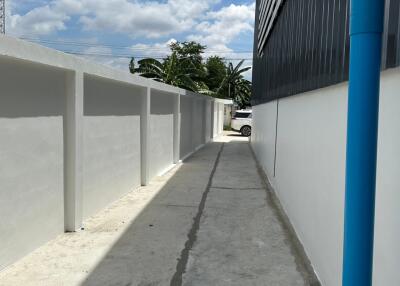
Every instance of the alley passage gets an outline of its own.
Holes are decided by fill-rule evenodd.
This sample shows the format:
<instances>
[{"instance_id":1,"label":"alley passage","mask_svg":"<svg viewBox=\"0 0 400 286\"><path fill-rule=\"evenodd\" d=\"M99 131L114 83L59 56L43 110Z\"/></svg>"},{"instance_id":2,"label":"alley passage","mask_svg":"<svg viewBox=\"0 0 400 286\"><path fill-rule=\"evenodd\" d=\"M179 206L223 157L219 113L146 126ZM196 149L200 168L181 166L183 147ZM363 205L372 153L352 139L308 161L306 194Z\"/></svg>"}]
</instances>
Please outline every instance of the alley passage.
<instances>
[{"instance_id":1,"label":"alley passage","mask_svg":"<svg viewBox=\"0 0 400 286\"><path fill-rule=\"evenodd\" d=\"M300 258L295 256L290 238L280 221L257 169L247 138L229 134L216 142L208 144L181 165L153 182L150 187L144 187L134 191L87 221L83 231L62 235L12 266L0 273L0 285L141 285L177 285L213 286L218 285L280 285L284 286L309 285Z\"/></svg>"}]
</instances>

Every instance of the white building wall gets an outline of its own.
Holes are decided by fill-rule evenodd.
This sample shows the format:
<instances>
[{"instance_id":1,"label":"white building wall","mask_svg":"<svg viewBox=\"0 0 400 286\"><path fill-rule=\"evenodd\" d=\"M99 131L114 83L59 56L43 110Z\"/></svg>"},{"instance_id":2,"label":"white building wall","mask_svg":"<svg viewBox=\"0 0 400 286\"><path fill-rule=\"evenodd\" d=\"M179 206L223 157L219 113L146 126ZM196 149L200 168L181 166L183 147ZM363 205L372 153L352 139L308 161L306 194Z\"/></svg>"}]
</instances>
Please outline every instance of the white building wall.
<instances>
[{"instance_id":1,"label":"white building wall","mask_svg":"<svg viewBox=\"0 0 400 286\"><path fill-rule=\"evenodd\" d=\"M192 142L193 141L192 132L192 118L193 120L192 111L193 107L192 102L192 97L186 96L181 96L181 108L180 106L181 113L181 128L180 135L181 133L180 146L180 158L182 159L192 152L194 151Z\"/></svg>"},{"instance_id":2,"label":"white building wall","mask_svg":"<svg viewBox=\"0 0 400 286\"><path fill-rule=\"evenodd\" d=\"M199 139L197 147L198 148L203 145L205 144L206 140L205 141L206 133L206 118L205 111L206 113L205 104L206 103L204 99L200 99L198 102L198 114L199 118L201 118L199 125L199 129L198 131L199 135Z\"/></svg>"},{"instance_id":3,"label":"white building wall","mask_svg":"<svg viewBox=\"0 0 400 286\"><path fill-rule=\"evenodd\" d=\"M218 128L218 134L222 134L224 125L224 105L223 103L219 103L218 105L219 109L219 113Z\"/></svg>"},{"instance_id":4,"label":"white building wall","mask_svg":"<svg viewBox=\"0 0 400 286\"><path fill-rule=\"evenodd\" d=\"M140 185L140 123L141 89L111 81L86 76L84 83L84 117L83 178L83 217L86 218Z\"/></svg>"},{"instance_id":5,"label":"white building wall","mask_svg":"<svg viewBox=\"0 0 400 286\"><path fill-rule=\"evenodd\" d=\"M219 109L218 106L218 102L214 102L213 105L213 138L218 136L219 117L218 113Z\"/></svg>"},{"instance_id":6,"label":"white building wall","mask_svg":"<svg viewBox=\"0 0 400 286\"><path fill-rule=\"evenodd\" d=\"M274 176L275 148L277 108L277 101L276 101L260 105L253 107L252 120L253 128L257 132L252 132L251 141L253 149L257 155L259 162L268 175L270 180L273 185L274 183Z\"/></svg>"},{"instance_id":7,"label":"white building wall","mask_svg":"<svg viewBox=\"0 0 400 286\"><path fill-rule=\"evenodd\" d=\"M150 138L149 160L150 166L150 179L163 173L172 166L173 162L173 106L174 102L168 94L154 90L151 93Z\"/></svg>"},{"instance_id":8,"label":"white building wall","mask_svg":"<svg viewBox=\"0 0 400 286\"><path fill-rule=\"evenodd\" d=\"M195 119L201 119L199 120L193 120L192 137L193 139L194 149L203 144L203 136L204 138L203 131L203 121L201 120L204 116L203 101L202 99L193 99L194 101L194 107L193 114Z\"/></svg>"},{"instance_id":9,"label":"white building wall","mask_svg":"<svg viewBox=\"0 0 400 286\"><path fill-rule=\"evenodd\" d=\"M272 183L276 192L298 235L322 284L328 286L341 286L344 207L346 127L347 117L347 84L338 85L279 100L276 157L276 173L274 178L272 158L275 151L273 142L275 135L273 127L276 123L276 101L253 107L254 125L252 139L252 145L259 160ZM400 198L400 184L396 175L400 173L400 164L396 158L400 157L399 145L400 141L400 115L397 108L400 104L400 100L397 93L399 87L400 69L383 72L381 86L380 121L377 186L374 285L400 285L400 274L396 268L400 250L398 243L400 239L400 214L396 205Z\"/></svg>"},{"instance_id":10,"label":"white building wall","mask_svg":"<svg viewBox=\"0 0 400 286\"><path fill-rule=\"evenodd\" d=\"M0 270L64 231L74 231L82 226L82 217L87 218L141 184L149 184L149 179L161 173L184 156L189 155L205 142L205 134L219 133L211 114L204 111L204 99L214 105L218 100L121 71L116 70L47 48L0 34L0 260ZM206 121L215 128L205 128Z\"/></svg>"},{"instance_id":11,"label":"white building wall","mask_svg":"<svg viewBox=\"0 0 400 286\"><path fill-rule=\"evenodd\" d=\"M206 142L208 142L211 140L212 134L212 122L213 124L212 117L212 107L211 105L213 102L209 100L206 100L205 103L205 113L206 111L205 120L205 130Z\"/></svg>"},{"instance_id":12,"label":"white building wall","mask_svg":"<svg viewBox=\"0 0 400 286\"><path fill-rule=\"evenodd\" d=\"M6 58L0 58L0 230L0 269L6 266L64 231L63 156L63 123L65 103L65 88L66 74L60 70L33 64L29 64Z\"/></svg>"},{"instance_id":13,"label":"white building wall","mask_svg":"<svg viewBox=\"0 0 400 286\"><path fill-rule=\"evenodd\" d=\"M386 72L381 81L381 95L380 106L377 175L376 217L375 222L375 238L373 286L388 285L400 285L400 273L398 267L400 252L400 210L399 206L400 198L400 182L399 178L400 170L400 114L399 110L400 104L399 90L400 86L400 68Z\"/></svg>"},{"instance_id":14,"label":"white building wall","mask_svg":"<svg viewBox=\"0 0 400 286\"><path fill-rule=\"evenodd\" d=\"M224 126L229 126L231 125L231 121L233 105L229 104L228 104L224 106Z\"/></svg>"}]
</instances>

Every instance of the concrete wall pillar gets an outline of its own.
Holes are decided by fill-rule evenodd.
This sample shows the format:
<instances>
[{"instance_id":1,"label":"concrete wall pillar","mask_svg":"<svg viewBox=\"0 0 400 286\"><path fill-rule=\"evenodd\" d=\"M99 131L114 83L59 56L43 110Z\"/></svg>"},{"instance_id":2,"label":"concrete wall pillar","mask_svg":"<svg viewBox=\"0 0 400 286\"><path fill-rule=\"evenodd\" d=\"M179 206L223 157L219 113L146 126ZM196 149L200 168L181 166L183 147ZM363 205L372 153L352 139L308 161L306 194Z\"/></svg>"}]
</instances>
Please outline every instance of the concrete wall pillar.
<instances>
[{"instance_id":1,"label":"concrete wall pillar","mask_svg":"<svg viewBox=\"0 0 400 286\"><path fill-rule=\"evenodd\" d=\"M208 143L207 132L208 115L209 117L207 109L208 101L209 100L205 99L206 98L202 99L202 106L203 110L202 119L203 124L202 127L203 143Z\"/></svg>"},{"instance_id":2,"label":"concrete wall pillar","mask_svg":"<svg viewBox=\"0 0 400 286\"><path fill-rule=\"evenodd\" d=\"M216 127L215 129L217 117L216 116L215 107L216 105L215 100L212 100L211 103L211 139L215 138L216 136Z\"/></svg>"},{"instance_id":3,"label":"concrete wall pillar","mask_svg":"<svg viewBox=\"0 0 400 286\"><path fill-rule=\"evenodd\" d=\"M66 79L66 108L64 124L65 126L64 165L65 178L64 183L64 219L66 231L76 231L82 226L82 196L83 174L83 114L84 79L83 73L79 71L67 72Z\"/></svg>"},{"instance_id":4,"label":"concrete wall pillar","mask_svg":"<svg viewBox=\"0 0 400 286\"><path fill-rule=\"evenodd\" d=\"M174 120L173 145L173 163L175 164L179 162L180 158L180 133L181 123L180 102L180 98L181 96L182 95L178 94L174 96L174 108L173 113L174 111L174 117L173 122Z\"/></svg>"},{"instance_id":5,"label":"concrete wall pillar","mask_svg":"<svg viewBox=\"0 0 400 286\"><path fill-rule=\"evenodd\" d=\"M207 98L207 112L208 110L207 119L207 142L208 142L212 140L213 136L212 131L213 133L213 126L212 128L213 122L213 110L212 106L213 102L210 98Z\"/></svg>"},{"instance_id":6,"label":"concrete wall pillar","mask_svg":"<svg viewBox=\"0 0 400 286\"><path fill-rule=\"evenodd\" d=\"M140 121L141 127L140 125L141 147L141 183L144 187L149 184L149 177L150 169L149 154L150 132L150 123L151 101L151 88L147 87L144 91L142 97L141 116Z\"/></svg>"},{"instance_id":7,"label":"concrete wall pillar","mask_svg":"<svg viewBox=\"0 0 400 286\"><path fill-rule=\"evenodd\" d=\"M215 103L216 113L216 132L215 136L218 137L220 134L220 106L218 102Z\"/></svg>"},{"instance_id":8,"label":"concrete wall pillar","mask_svg":"<svg viewBox=\"0 0 400 286\"><path fill-rule=\"evenodd\" d=\"M222 135L224 126L224 103L220 103L219 107L220 113L220 125L219 129L220 135Z\"/></svg>"},{"instance_id":9,"label":"concrete wall pillar","mask_svg":"<svg viewBox=\"0 0 400 286\"><path fill-rule=\"evenodd\" d=\"M217 102L216 106L217 104L217 138L220 134L220 103Z\"/></svg>"}]
</instances>

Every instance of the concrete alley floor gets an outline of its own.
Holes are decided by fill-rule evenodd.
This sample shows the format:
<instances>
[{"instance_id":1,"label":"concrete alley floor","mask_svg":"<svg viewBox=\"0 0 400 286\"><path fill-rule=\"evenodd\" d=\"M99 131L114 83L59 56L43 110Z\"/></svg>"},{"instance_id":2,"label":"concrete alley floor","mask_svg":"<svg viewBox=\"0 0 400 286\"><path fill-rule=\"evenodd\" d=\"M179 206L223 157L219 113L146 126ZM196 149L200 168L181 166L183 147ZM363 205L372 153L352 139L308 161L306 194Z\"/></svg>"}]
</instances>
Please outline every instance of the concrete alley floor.
<instances>
[{"instance_id":1,"label":"concrete alley floor","mask_svg":"<svg viewBox=\"0 0 400 286\"><path fill-rule=\"evenodd\" d=\"M86 286L115 285L155 286L174 285L212 286L219 285L280 285L285 286L310 285L303 261L294 250L291 239L271 202L265 184L259 174L247 139L230 133L215 142L208 144L182 164L152 182L150 186L136 189L85 222L85 230L61 235L0 273L0 285L82 285Z\"/></svg>"}]
</instances>

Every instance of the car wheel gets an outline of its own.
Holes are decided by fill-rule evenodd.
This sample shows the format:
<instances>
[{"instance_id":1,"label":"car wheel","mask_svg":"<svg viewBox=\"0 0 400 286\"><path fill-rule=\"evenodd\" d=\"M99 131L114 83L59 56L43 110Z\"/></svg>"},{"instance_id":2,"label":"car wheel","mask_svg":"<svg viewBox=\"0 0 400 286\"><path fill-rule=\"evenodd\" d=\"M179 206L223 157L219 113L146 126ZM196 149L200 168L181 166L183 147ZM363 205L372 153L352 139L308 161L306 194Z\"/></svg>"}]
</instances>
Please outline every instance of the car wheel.
<instances>
[{"instance_id":1,"label":"car wheel","mask_svg":"<svg viewBox=\"0 0 400 286\"><path fill-rule=\"evenodd\" d=\"M242 130L240 131L242 135L247 137L251 136L251 127L249 126L244 126L240 129Z\"/></svg>"}]
</instances>

